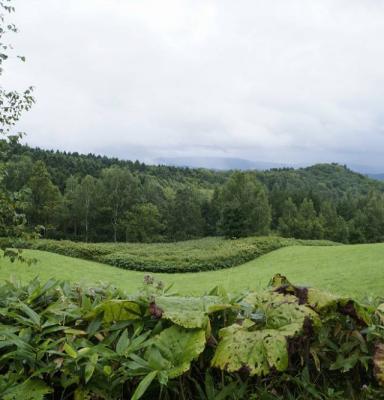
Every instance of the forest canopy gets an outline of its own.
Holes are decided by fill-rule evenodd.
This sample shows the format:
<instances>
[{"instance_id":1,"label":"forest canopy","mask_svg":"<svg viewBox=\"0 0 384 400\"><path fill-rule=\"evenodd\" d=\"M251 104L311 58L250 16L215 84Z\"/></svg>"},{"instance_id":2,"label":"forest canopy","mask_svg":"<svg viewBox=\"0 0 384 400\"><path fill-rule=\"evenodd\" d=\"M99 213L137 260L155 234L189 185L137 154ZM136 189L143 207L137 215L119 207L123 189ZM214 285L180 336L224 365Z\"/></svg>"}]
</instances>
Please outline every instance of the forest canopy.
<instances>
[{"instance_id":1,"label":"forest canopy","mask_svg":"<svg viewBox=\"0 0 384 400\"><path fill-rule=\"evenodd\" d=\"M321 164L299 169L274 169L266 171L220 171L151 165L90 154L86 155L33 148L14 142L4 141L0 144L6 149L2 163L4 171L3 185L13 196L18 214L25 216L27 228L31 231L37 230L43 237L81 241L119 241L150 242L183 240L208 236L224 236L231 238L277 233L283 236L301 239L326 239L347 243L377 242L384 240L384 184L352 171L338 164Z\"/></svg>"}]
</instances>

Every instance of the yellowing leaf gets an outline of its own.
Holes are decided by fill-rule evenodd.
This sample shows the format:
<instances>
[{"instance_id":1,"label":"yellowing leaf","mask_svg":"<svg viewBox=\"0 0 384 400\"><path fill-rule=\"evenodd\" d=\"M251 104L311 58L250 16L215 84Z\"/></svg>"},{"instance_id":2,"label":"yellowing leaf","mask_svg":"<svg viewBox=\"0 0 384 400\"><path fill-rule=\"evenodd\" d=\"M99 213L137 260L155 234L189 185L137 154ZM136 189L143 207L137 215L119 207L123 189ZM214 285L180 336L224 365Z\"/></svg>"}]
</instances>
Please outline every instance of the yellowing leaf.
<instances>
[{"instance_id":1,"label":"yellowing leaf","mask_svg":"<svg viewBox=\"0 0 384 400\"><path fill-rule=\"evenodd\" d=\"M384 325L384 303L382 304L380 304L377 308L375 313L379 318L380 322Z\"/></svg>"},{"instance_id":2,"label":"yellowing leaf","mask_svg":"<svg viewBox=\"0 0 384 400\"><path fill-rule=\"evenodd\" d=\"M88 333L83 330L73 329L69 328L71 329L68 329L64 330L64 333L70 335L78 336L82 336L87 334Z\"/></svg>"},{"instance_id":3,"label":"yellowing leaf","mask_svg":"<svg viewBox=\"0 0 384 400\"><path fill-rule=\"evenodd\" d=\"M246 296L241 304L248 314L247 319L243 320L241 325L235 324L221 330L219 334L220 340L212 361L212 366L232 372L244 369L252 375L262 376L268 374L272 368L278 371L284 371L288 365L287 338L294 337L301 333L308 320L313 325L321 324L316 312L305 306L298 303L296 296L268 291L259 293L255 292ZM265 318L254 318L261 315ZM251 321L252 316L256 322Z\"/></svg>"},{"instance_id":4,"label":"yellowing leaf","mask_svg":"<svg viewBox=\"0 0 384 400\"><path fill-rule=\"evenodd\" d=\"M85 367L85 375L84 373L85 378L85 382L88 383L90 379L91 379L96 367L98 359L98 354L94 353L90 358L88 363Z\"/></svg>"},{"instance_id":5,"label":"yellowing leaf","mask_svg":"<svg viewBox=\"0 0 384 400\"><path fill-rule=\"evenodd\" d=\"M316 312L306 306L298 304L298 299L294 296L265 291L260 293L257 292L249 294L243 301L253 307L254 312L262 312L265 316L265 323L264 328L278 329L283 335L287 331L287 335L291 336L294 334L298 334L302 329L305 319L309 318L314 326L318 326L320 324L320 320Z\"/></svg>"},{"instance_id":6,"label":"yellowing leaf","mask_svg":"<svg viewBox=\"0 0 384 400\"><path fill-rule=\"evenodd\" d=\"M111 366L107 365L103 367L103 371L106 376L110 376L112 373L113 372Z\"/></svg>"},{"instance_id":7,"label":"yellowing leaf","mask_svg":"<svg viewBox=\"0 0 384 400\"><path fill-rule=\"evenodd\" d=\"M380 342L376 347L373 360L374 362L374 368L375 376L378 382L381 386L384 386L384 344Z\"/></svg>"},{"instance_id":8,"label":"yellowing leaf","mask_svg":"<svg viewBox=\"0 0 384 400\"><path fill-rule=\"evenodd\" d=\"M307 303L314 309L319 312L324 308L333 307L336 303L338 299L338 297L326 292L318 290L318 289L317 289L312 288L308 289L308 298Z\"/></svg>"},{"instance_id":9,"label":"yellowing leaf","mask_svg":"<svg viewBox=\"0 0 384 400\"><path fill-rule=\"evenodd\" d=\"M73 358L77 358L78 354L77 354L76 350L75 350L67 343L65 343L63 349L69 356Z\"/></svg>"},{"instance_id":10,"label":"yellowing leaf","mask_svg":"<svg viewBox=\"0 0 384 400\"><path fill-rule=\"evenodd\" d=\"M262 376L268 374L272 367L278 371L284 371L288 366L288 358L287 341L284 335L275 330L269 329L252 331L248 331L246 327L235 324L220 331L220 341L211 363L213 367L217 367L228 372L235 372L244 369L248 371L251 375L257 375Z\"/></svg>"}]
</instances>

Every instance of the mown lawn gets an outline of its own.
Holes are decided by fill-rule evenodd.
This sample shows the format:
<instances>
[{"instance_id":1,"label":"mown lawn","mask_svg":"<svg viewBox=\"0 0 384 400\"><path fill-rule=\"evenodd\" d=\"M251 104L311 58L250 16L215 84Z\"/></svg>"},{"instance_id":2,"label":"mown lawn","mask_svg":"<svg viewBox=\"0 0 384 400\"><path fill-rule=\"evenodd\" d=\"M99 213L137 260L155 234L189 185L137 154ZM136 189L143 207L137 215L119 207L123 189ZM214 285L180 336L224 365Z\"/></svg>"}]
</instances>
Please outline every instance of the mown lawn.
<instances>
[{"instance_id":1,"label":"mown lawn","mask_svg":"<svg viewBox=\"0 0 384 400\"><path fill-rule=\"evenodd\" d=\"M216 271L193 273L171 274L152 274L167 284L174 283L174 289L182 293L195 294L202 294L217 285L221 285L226 289L232 292L237 292L249 288L256 288L265 286L273 275L277 273L285 274L293 283L313 286L340 294L350 295L360 298L371 296L384 296L384 244L371 244L367 245L339 246L295 246L279 249L252 261L237 267ZM30 266L18 263L12 264L8 260L0 259L0 279L13 279L25 281L39 275L43 281L53 277L83 284L92 285L101 282L113 284L127 291L135 291L141 284L145 273L125 270L102 264L34 250L26 250L24 254L39 260L37 264Z\"/></svg>"}]
</instances>

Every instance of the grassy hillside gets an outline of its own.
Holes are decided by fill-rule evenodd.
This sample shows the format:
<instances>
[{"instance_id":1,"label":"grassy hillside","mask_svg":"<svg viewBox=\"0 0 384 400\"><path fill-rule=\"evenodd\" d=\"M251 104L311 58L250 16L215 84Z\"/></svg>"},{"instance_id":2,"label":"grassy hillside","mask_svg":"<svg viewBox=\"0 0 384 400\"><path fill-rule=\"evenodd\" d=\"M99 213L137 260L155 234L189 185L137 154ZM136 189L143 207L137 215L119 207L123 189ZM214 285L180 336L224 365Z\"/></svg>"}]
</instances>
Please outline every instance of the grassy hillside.
<instances>
[{"instance_id":1,"label":"grassy hillside","mask_svg":"<svg viewBox=\"0 0 384 400\"><path fill-rule=\"evenodd\" d=\"M310 285L336 293L355 296L359 298L384 295L384 244L372 244L366 245L315 247L298 246L288 247L280 249L240 266L224 270L195 273L169 274L153 274L167 284L174 283L174 289L182 293L195 294L200 294L211 289L214 285L220 285L232 292L238 292L247 288L253 288L264 287L272 276L277 273L285 274L296 284ZM36 258L40 261L35 265L29 267L20 263L13 264L0 258L0 279L8 279L12 275L14 279L20 279L26 281L39 274L43 281L51 277L69 280L76 283L94 284L100 282L110 283L128 291L134 291L142 285L144 273L124 270L110 266L35 250L26 250L25 254Z\"/></svg>"}]
</instances>

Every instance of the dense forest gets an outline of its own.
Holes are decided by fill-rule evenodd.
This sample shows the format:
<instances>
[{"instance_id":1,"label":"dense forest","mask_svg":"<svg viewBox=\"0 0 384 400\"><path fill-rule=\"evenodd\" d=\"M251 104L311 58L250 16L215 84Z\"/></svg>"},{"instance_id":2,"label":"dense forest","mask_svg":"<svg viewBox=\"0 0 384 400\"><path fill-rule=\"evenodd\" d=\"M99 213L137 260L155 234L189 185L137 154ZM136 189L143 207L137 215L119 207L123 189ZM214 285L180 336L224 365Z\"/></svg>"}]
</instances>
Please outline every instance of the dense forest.
<instances>
[{"instance_id":1,"label":"dense forest","mask_svg":"<svg viewBox=\"0 0 384 400\"><path fill-rule=\"evenodd\" d=\"M13 206L29 231L39 233L42 237L83 241L121 241L146 242L183 240L193 238L222 235L230 238L277 233L283 236L304 239L327 239L347 243L375 242L384 240L384 183L370 179L336 164L322 164L300 169L276 169L265 171L239 172L219 172L211 170L148 165L101 156L36 149L14 142L2 141L3 188L13 194Z\"/></svg>"}]
</instances>

